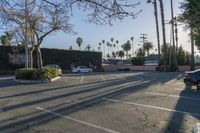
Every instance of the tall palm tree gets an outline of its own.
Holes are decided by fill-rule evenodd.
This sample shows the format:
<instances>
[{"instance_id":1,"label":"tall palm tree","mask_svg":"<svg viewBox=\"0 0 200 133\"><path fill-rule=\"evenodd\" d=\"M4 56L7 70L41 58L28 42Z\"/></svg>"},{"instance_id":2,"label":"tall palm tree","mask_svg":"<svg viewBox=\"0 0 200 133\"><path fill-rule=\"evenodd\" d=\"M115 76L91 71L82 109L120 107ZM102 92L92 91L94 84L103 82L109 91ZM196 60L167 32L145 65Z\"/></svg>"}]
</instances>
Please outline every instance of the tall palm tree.
<instances>
[{"instance_id":1,"label":"tall palm tree","mask_svg":"<svg viewBox=\"0 0 200 133\"><path fill-rule=\"evenodd\" d=\"M86 50L89 51L90 51L91 47L89 43L86 47Z\"/></svg>"},{"instance_id":2,"label":"tall palm tree","mask_svg":"<svg viewBox=\"0 0 200 133\"><path fill-rule=\"evenodd\" d=\"M107 55L109 55L109 47L110 47L110 43L108 42L106 43L106 46L108 47L108 52ZM107 56L108 57L108 56Z\"/></svg>"},{"instance_id":3,"label":"tall palm tree","mask_svg":"<svg viewBox=\"0 0 200 133\"><path fill-rule=\"evenodd\" d=\"M157 40L157 44L158 56L158 66L159 68L161 64L161 60L160 45L160 38L159 31L158 16L157 1L158 0L147 0L147 3L151 3L153 1L154 8L154 12L156 25Z\"/></svg>"},{"instance_id":4,"label":"tall palm tree","mask_svg":"<svg viewBox=\"0 0 200 133\"><path fill-rule=\"evenodd\" d=\"M110 53L112 54L113 49L112 48L113 45L110 43L109 47L110 45Z\"/></svg>"},{"instance_id":5,"label":"tall palm tree","mask_svg":"<svg viewBox=\"0 0 200 133\"><path fill-rule=\"evenodd\" d=\"M83 43L83 39L80 37L79 36L76 40L77 45L78 43L79 49L80 51L81 49L81 44Z\"/></svg>"},{"instance_id":6,"label":"tall palm tree","mask_svg":"<svg viewBox=\"0 0 200 133\"><path fill-rule=\"evenodd\" d=\"M116 44L113 44L114 52L116 52L116 50L115 47L116 49Z\"/></svg>"},{"instance_id":7,"label":"tall palm tree","mask_svg":"<svg viewBox=\"0 0 200 133\"><path fill-rule=\"evenodd\" d=\"M167 57L166 48L167 46L166 41L165 26L164 11L163 0L159 0L160 4L161 19L162 25L162 30L163 38L163 42L164 52L163 50L164 54L163 52L164 60L163 58L164 62L164 68L166 72L167 66Z\"/></svg>"},{"instance_id":8,"label":"tall palm tree","mask_svg":"<svg viewBox=\"0 0 200 133\"><path fill-rule=\"evenodd\" d=\"M131 37L132 47L132 54L134 57L134 45L133 47L134 43L133 45L134 37Z\"/></svg>"},{"instance_id":9,"label":"tall palm tree","mask_svg":"<svg viewBox=\"0 0 200 133\"><path fill-rule=\"evenodd\" d=\"M101 42L99 42L99 52L101 49Z\"/></svg>"},{"instance_id":10,"label":"tall palm tree","mask_svg":"<svg viewBox=\"0 0 200 133\"><path fill-rule=\"evenodd\" d=\"M119 51L118 47L119 41L117 40L116 39L117 51Z\"/></svg>"},{"instance_id":11,"label":"tall palm tree","mask_svg":"<svg viewBox=\"0 0 200 133\"><path fill-rule=\"evenodd\" d=\"M122 48L126 53L126 56L128 60L128 51L132 50L131 49L131 46L130 41L128 41L121 46Z\"/></svg>"},{"instance_id":12,"label":"tall palm tree","mask_svg":"<svg viewBox=\"0 0 200 133\"><path fill-rule=\"evenodd\" d=\"M102 40L103 45L104 49L104 58L106 56L105 51L105 40Z\"/></svg>"},{"instance_id":13,"label":"tall palm tree","mask_svg":"<svg viewBox=\"0 0 200 133\"><path fill-rule=\"evenodd\" d=\"M144 48L144 52L147 52L147 55L149 55L149 52L152 48L153 50L153 47L152 42L145 42L143 48Z\"/></svg>"}]
</instances>

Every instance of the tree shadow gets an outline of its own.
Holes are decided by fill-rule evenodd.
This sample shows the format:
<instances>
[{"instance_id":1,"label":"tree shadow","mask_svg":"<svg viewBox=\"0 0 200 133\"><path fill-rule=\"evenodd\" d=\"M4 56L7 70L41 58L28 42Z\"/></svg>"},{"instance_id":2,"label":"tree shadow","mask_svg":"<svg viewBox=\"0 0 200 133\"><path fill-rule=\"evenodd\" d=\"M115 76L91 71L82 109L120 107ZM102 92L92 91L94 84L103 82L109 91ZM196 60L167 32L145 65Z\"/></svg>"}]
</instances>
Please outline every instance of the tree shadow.
<instances>
[{"instance_id":1,"label":"tree shadow","mask_svg":"<svg viewBox=\"0 0 200 133\"><path fill-rule=\"evenodd\" d=\"M127 87L122 88L117 86L112 88L112 89L105 90L104 92L91 95L84 98L79 102L71 104L71 105L60 104L47 109L60 114L64 115L68 115L74 112L91 107L100 103L103 102L102 98L118 98L121 96L125 96L122 94L129 94L144 90L150 86L157 83L158 82L162 81L163 83L168 81L171 78L163 79L162 80L158 77L156 78L151 78L144 83L138 84L134 84ZM0 131L3 132L7 133L20 132L34 126L36 126L50 121L59 118L58 116L51 115L51 114L39 111L38 111L22 116L19 117L21 118L15 118L14 120L2 121L0 123ZM118 81L114 83L107 84L104 86L93 88L86 90L82 90L77 92L67 93L55 96L42 99L36 100L31 101L9 106L4 108L6 112L7 111L24 107L28 107L29 106L34 105L45 102L49 102L49 101L72 95L81 94L86 92L93 91L98 89L102 89L106 87L111 87L114 85L112 84L117 85L129 83L132 83L132 80L128 80L126 81L122 81L120 82Z\"/></svg>"},{"instance_id":2,"label":"tree shadow","mask_svg":"<svg viewBox=\"0 0 200 133\"><path fill-rule=\"evenodd\" d=\"M169 121L168 125L165 130L165 133L179 133L188 132L192 132L192 126L196 124L195 121L191 121L191 115L193 118L197 118L195 119L200 120L200 110L199 106L200 98L200 91L196 91L193 89L183 88L183 89L180 93L180 97L177 102L175 108L173 109L179 112L173 112Z\"/></svg>"}]
</instances>

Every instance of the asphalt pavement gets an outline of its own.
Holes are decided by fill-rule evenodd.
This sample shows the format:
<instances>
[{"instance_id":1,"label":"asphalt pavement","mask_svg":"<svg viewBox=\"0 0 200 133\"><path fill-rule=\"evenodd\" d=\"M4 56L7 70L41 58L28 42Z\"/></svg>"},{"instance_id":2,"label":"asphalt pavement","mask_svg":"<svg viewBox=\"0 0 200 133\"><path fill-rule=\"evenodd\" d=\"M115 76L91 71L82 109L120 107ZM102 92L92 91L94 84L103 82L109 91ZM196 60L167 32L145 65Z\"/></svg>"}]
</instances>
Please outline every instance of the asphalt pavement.
<instances>
[{"instance_id":1,"label":"asphalt pavement","mask_svg":"<svg viewBox=\"0 0 200 133\"><path fill-rule=\"evenodd\" d=\"M200 98L200 92L193 89L189 90L185 89L182 73L152 72L115 72L111 73L100 73L78 74L64 74L62 78L52 83L26 84L14 82L13 76L0 76L0 133L84 133L165 133L187 133L191 132L194 125L200 121L200 110L199 106Z\"/></svg>"}]
</instances>

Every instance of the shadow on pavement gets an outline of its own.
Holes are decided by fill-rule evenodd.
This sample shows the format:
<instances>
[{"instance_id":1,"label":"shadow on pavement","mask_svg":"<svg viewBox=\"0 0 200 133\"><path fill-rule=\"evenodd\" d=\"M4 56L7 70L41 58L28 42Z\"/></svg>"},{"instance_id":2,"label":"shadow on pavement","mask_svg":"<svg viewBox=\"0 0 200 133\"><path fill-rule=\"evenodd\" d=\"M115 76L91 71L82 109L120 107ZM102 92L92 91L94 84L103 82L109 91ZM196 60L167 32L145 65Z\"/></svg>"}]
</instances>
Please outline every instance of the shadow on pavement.
<instances>
[{"instance_id":1,"label":"shadow on pavement","mask_svg":"<svg viewBox=\"0 0 200 133\"><path fill-rule=\"evenodd\" d=\"M120 85L130 83L132 83L132 80L122 81L118 81L110 83L100 86L95 86L91 88L85 90L81 90L76 92L67 93L51 97L43 98L44 99L35 100L28 102L20 103L15 105L11 105L4 108L4 111L7 111L17 109L24 107L26 107L37 104L47 102L65 97L67 96L81 94L87 92L94 91L100 89L104 89L105 87L109 87L116 86L111 89L106 89L103 92L87 96L76 103L70 105L64 104L63 103L52 107L47 109L52 111L63 115L69 115L69 114L86 108L91 107L97 104L101 103L103 98L119 98L119 96L123 96L124 93L129 94L144 90L149 86L153 85L159 82L160 82L164 83L169 81L174 76L172 75L168 76L168 78L164 79L165 75L160 74L159 77L153 77L157 75L152 74L154 73L149 73L153 75L148 75L149 79L144 83L130 85L127 87L117 87L116 85ZM6 121L6 120L0 122L0 131L3 133L7 133L20 132L27 129L50 121L59 118L59 116L55 116L51 114L39 111L38 111L31 113L20 117L20 118L11 119Z\"/></svg>"}]
</instances>

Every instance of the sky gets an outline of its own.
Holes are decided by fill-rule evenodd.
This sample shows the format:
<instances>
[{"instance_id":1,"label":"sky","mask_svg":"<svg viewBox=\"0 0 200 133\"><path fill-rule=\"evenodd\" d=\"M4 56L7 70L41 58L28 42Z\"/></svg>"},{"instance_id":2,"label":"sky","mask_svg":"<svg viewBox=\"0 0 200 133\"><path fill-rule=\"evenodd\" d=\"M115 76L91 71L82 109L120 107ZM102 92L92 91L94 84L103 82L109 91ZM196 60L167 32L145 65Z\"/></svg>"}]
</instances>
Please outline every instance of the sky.
<instances>
[{"instance_id":1,"label":"sky","mask_svg":"<svg viewBox=\"0 0 200 133\"><path fill-rule=\"evenodd\" d=\"M133 36L134 38L134 49L140 48L141 41L140 37L142 33L147 34L148 41L153 42L154 48L155 49L157 44L156 37L156 28L155 21L153 4L147 4L145 0L141 0L141 5L136 8L135 11L144 10L134 19L130 18L126 18L122 21L112 21L113 26L107 25L98 25L84 21L87 20L86 13L79 10L73 10L73 15L70 22L74 25L74 30L77 34L58 32L46 38L42 45L42 47L52 48L67 49L71 46L75 49L78 49L78 45L76 43L76 38L80 37L83 38L83 44L81 45L81 49L85 49L86 45L90 44L92 49L97 50L99 42L103 40L109 41L112 36L114 39L119 41L119 45L124 43L128 40ZM185 50L190 51L190 40L188 31L183 28L185 26L178 26L178 32L179 44L182 45ZM164 4L165 18L165 22L169 22L171 15L170 0L163 0ZM178 16L181 12L180 8L179 10L181 0L173 0L174 8L174 16ZM170 42L170 28L169 24L166 24L166 32L167 42ZM162 37L161 25L160 26L160 36ZM159 15L159 23L161 23L160 20L160 12ZM158 11L160 9L158 3ZM134 0L137 2L138 0ZM119 46L119 50L121 49ZM161 43L162 39L161 37Z\"/></svg>"}]
</instances>

